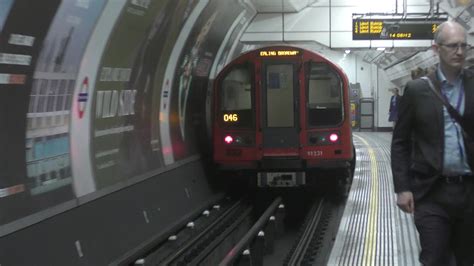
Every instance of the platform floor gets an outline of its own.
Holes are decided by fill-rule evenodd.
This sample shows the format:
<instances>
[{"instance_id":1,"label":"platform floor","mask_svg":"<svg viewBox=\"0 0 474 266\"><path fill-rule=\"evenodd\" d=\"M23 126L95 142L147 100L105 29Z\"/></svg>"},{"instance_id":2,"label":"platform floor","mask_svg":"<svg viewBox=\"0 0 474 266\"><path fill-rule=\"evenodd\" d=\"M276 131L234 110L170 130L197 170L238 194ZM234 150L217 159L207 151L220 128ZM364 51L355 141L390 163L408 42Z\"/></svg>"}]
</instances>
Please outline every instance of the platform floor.
<instances>
[{"instance_id":1,"label":"platform floor","mask_svg":"<svg viewBox=\"0 0 474 266\"><path fill-rule=\"evenodd\" d=\"M394 192L390 162L390 153L391 133L371 132L354 132L354 143L356 147L357 159L354 175L354 179L344 212L343 217L330 258L328 265L361 265L365 266L374 265L422 265L418 262L419 246L418 235L413 220L413 215L409 215L398 209Z\"/></svg>"}]
</instances>

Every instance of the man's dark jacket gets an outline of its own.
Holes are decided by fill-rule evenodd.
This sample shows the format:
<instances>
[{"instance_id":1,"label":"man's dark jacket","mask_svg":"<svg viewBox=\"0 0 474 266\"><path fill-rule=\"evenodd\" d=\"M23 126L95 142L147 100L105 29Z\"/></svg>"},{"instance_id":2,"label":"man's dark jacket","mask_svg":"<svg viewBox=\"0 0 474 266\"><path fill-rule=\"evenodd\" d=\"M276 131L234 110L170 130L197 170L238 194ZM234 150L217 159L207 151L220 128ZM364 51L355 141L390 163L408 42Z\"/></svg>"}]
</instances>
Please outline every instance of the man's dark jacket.
<instances>
[{"instance_id":1,"label":"man's dark jacket","mask_svg":"<svg viewBox=\"0 0 474 266\"><path fill-rule=\"evenodd\" d=\"M391 162L394 181L395 193L407 191L413 192L415 200L421 199L429 190L442 172L444 145L444 129L443 106L430 89L428 84L425 80L417 79L407 83L404 93L400 102L398 121L394 129L391 150ZM463 73L463 77L465 94L465 108L463 116L464 123L469 126L468 131L474 132L474 73L466 69ZM474 170L473 159L474 154L468 154L471 170ZM433 72L429 76L434 79L435 83L439 84Z\"/></svg>"}]
</instances>

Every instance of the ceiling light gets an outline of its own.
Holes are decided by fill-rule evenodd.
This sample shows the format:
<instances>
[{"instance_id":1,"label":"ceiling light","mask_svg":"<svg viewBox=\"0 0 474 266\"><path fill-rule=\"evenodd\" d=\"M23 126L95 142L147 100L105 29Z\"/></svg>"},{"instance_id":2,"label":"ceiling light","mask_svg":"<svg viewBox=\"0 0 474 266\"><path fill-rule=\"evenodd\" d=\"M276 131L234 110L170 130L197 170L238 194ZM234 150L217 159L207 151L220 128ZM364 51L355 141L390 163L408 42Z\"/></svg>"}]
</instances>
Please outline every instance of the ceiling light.
<instances>
[{"instance_id":1,"label":"ceiling light","mask_svg":"<svg viewBox=\"0 0 474 266\"><path fill-rule=\"evenodd\" d=\"M346 49L345 52L345 54L348 54L352 51L350 49Z\"/></svg>"}]
</instances>

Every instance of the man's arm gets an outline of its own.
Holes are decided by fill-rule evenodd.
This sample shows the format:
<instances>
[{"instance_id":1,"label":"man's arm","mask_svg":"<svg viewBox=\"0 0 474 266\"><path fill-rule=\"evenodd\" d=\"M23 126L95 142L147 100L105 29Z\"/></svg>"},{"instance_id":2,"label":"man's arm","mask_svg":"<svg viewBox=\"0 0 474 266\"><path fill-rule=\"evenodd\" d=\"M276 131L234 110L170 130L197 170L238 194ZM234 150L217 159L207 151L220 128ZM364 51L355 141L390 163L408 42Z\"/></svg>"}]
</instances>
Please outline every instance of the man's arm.
<instances>
[{"instance_id":1,"label":"man's arm","mask_svg":"<svg viewBox=\"0 0 474 266\"><path fill-rule=\"evenodd\" d=\"M412 82L409 82L406 87L404 95L401 97L399 107L399 116L393 132L391 148L391 164L395 191L397 194L397 204L404 212L412 212L414 208L414 204L413 195L411 191L411 177L410 172L412 141L412 135L414 123L413 121L415 116L414 109L413 99L416 88L412 88Z\"/></svg>"}]
</instances>

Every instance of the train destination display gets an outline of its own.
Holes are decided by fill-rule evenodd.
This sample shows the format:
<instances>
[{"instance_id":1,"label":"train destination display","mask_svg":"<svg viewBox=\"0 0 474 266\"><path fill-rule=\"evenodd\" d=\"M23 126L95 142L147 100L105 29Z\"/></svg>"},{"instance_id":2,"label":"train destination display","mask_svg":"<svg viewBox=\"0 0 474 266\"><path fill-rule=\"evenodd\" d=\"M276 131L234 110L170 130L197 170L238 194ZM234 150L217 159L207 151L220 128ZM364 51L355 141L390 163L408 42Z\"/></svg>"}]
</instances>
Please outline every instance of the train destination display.
<instances>
[{"instance_id":1,"label":"train destination display","mask_svg":"<svg viewBox=\"0 0 474 266\"><path fill-rule=\"evenodd\" d=\"M294 56L299 55L299 51L297 50L263 50L258 54L262 57L281 56Z\"/></svg>"},{"instance_id":2,"label":"train destination display","mask_svg":"<svg viewBox=\"0 0 474 266\"><path fill-rule=\"evenodd\" d=\"M434 33L439 25L446 20L444 19L431 20L417 19L402 20L396 19L353 19L353 40L432 40Z\"/></svg>"}]
</instances>

